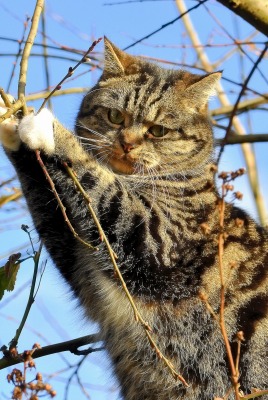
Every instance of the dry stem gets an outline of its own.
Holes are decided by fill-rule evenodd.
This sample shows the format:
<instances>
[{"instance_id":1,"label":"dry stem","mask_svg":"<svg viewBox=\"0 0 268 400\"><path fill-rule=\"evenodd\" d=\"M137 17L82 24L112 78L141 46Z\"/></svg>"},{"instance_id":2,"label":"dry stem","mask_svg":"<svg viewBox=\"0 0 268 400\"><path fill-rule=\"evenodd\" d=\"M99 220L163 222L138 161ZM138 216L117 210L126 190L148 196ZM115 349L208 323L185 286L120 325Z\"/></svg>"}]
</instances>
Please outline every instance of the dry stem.
<instances>
[{"instance_id":1,"label":"dry stem","mask_svg":"<svg viewBox=\"0 0 268 400\"><path fill-rule=\"evenodd\" d=\"M224 241L224 222L225 202L225 198L227 193L226 184L226 180L223 180L221 197L219 203L219 213L220 221L219 219L220 231L218 241L219 268L221 286L220 293L220 309L219 322L221 331L225 345L228 360L231 371L233 387L234 387L235 395L236 400L240 400L238 377L239 377L237 369L235 365L229 341L226 330L225 319L224 315L225 305L225 291L224 268L223 263Z\"/></svg>"},{"instance_id":2,"label":"dry stem","mask_svg":"<svg viewBox=\"0 0 268 400\"><path fill-rule=\"evenodd\" d=\"M92 52L95 47L102 39L101 37L93 42L89 48L78 63L73 67L70 67L67 73L54 89L53 89L43 102L38 112L39 113L45 105L48 100L53 96L54 92L55 92L60 89L63 82L67 79L72 76L74 71L84 62L87 56L90 52Z\"/></svg>"},{"instance_id":3,"label":"dry stem","mask_svg":"<svg viewBox=\"0 0 268 400\"><path fill-rule=\"evenodd\" d=\"M25 91L28 65L28 61L32 46L37 32L39 21L40 16L42 12L44 4L44 0L37 0L36 5L33 16L30 30L22 55L20 72L18 88L18 97L21 101L24 115L28 114L27 113L27 109L25 101Z\"/></svg>"},{"instance_id":4,"label":"dry stem","mask_svg":"<svg viewBox=\"0 0 268 400\"><path fill-rule=\"evenodd\" d=\"M71 232L73 233L74 237L86 246L94 250L98 250L99 249L95 247L81 238L75 230L72 225L66 213L66 209L63 204L60 198L53 182L46 168L40 155L40 151L36 150L36 154L37 160L43 171L54 195L58 203L62 213L64 220L68 226Z\"/></svg>"},{"instance_id":5,"label":"dry stem","mask_svg":"<svg viewBox=\"0 0 268 400\"><path fill-rule=\"evenodd\" d=\"M114 268L115 273L118 278L129 301L133 310L135 320L140 323L144 330L152 347L155 351L159 358L162 359L170 371L175 380L179 380L187 387L189 386L185 380L181 375L176 372L173 365L163 354L160 350L156 343L151 334L152 330L151 328L141 315L127 287L116 261L117 257L111 246L105 233L102 228L98 219L91 205L90 199L88 195L83 188L76 176L73 170L66 164L68 163L63 163L69 175L73 180L78 190L82 195L87 204L90 213L95 223L100 235L101 240L104 241Z\"/></svg>"}]
</instances>

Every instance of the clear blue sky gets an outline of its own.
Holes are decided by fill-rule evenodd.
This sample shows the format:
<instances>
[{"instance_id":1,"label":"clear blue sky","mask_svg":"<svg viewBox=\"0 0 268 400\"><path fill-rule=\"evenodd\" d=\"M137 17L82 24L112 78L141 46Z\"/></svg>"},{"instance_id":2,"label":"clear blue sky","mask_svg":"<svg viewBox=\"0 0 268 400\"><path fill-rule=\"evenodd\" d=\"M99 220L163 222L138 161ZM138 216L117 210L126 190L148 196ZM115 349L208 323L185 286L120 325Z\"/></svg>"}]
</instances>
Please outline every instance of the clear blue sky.
<instances>
[{"instance_id":1,"label":"clear blue sky","mask_svg":"<svg viewBox=\"0 0 268 400\"><path fill-rule=\"evenodd\" d=\"M48 1L46 7L46 31L51 44L55 43L86 50L93 39L105 35L119 47L124 48L178 16L175 1L153 1L128 3L123 5L105 6L104 2L111 4L111 0L78 0L74 2ZM39 292L20 342L20 350L28 348L37 341L44 345L70 339L97 331L97 327L83 320L82 315L49 259ZM181 44L190 44L181 22L176 22L162 31L129 50L132 54L145 55L180 63L182 60L189 64L196 60L196 56L190 48L182 49ZM81 369L82 381L88 384L87 389L92 400L117 399L118 395L108 364L103 352L91 355ZM23 223L33 226L25 209L16 210L10 205L0 212L0 256L6 256L18 245L27 243L27 236L19 227ZM204 9L200 8L190 13L203 43L211 42L222 46L206 49L212 63L228 51L232 51L233 47L225 48L224 44L232 42L224 32ZM12 2L0 0L0 36L20 39L26 14L32 16L35 1L12 0ZM7 344L13 336L26 304L27 298L27 290L23 290L11 301L14 293L6 295L0 305L0 345ZM222 6L215 1L210 0L209 4L213 12L235 37L238 33L241 39L254 32L253 28L237 19ZM81 94L67 97L56 98L53 103L53 108L56 115L63 123L71 128L81 100ZM0 39L0 86L6 86L18 44ZM33 57L29 62L27 93L38 92L46 87L43 62L40 57ZM268 144L259 144L255 146L262 185L267 204L268 193L267 164ZM37 360L37 370L49 374L64 368L68 365L63 357L54 356ZM239 147L235 146L225 152L221 166L225 170L236 169L245 165ZM49 59L50 76L52 84L57 84L67 71L68 67L75 65L70 61ZM225 77L241 81L241 59L230 55L223 65ZM252 198L247 186L247 181L244 177L235 186L245 194L243 206L256 216ZM17 284L18 289L31 279L33 268L32 263L24 263L21 267ZM98 77L98 71L84 75L65 86L91 86ZM70 372L56 375L50 381L59 394L58 399L64 399L64 384L63 377L68 377ZM7 160L1 151L0 156L0 182L12 174ZM12 387L5 382L6 371L0 371L0 397L7 399ZM254 132L265 133L264 123L261 112L255 112L253 119ZM259 73L250 86L258 90L268 92L267 86ZM84 398L74 378L75 385L72 384L69 399ZM71 364L78 360L75 356L64 354ZM245 74L250 70L251 64L245 60ZM16 78L10 92L16 96ZM189 7L196 5L196 1L189 0L185 3ZM101 42L95 50L101 54L103 47ZM262 63L262 71L267 71L267 60ZM88 67L81 66L77 73L85 72ZM236 95L229 92L230 86L224 84L231 98ZM211 107L218 107L217 101L211 101ZM265 40L260 34L256 39ZM38 36L36 42L40 42L42 37ZM41 52L35 47L33 53ZM23 249L24 254L29 246ZM33 105L38 108L38 102Z\"/></svg>"}]
</instances>

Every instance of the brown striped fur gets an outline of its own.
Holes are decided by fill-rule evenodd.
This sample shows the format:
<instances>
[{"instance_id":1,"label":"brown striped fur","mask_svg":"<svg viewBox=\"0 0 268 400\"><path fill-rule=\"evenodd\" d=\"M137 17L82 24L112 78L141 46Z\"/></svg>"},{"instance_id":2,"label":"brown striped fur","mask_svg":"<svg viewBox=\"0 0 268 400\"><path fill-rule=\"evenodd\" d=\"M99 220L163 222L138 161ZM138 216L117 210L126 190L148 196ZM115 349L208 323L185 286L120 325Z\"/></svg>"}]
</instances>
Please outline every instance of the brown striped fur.
<instances>
[{"instance_id":1,"label":"brown striped fur","mask_svg":"<svg viewBox=\"0 0 268 400\"><path fill-rule=\"evenodd\" d=\"M55 150L50 153L44 147L42 155L74 227L82 238L99 245L99 237L85 204L61 165L59 159L70 160L81 182L90 195L94 209L118 257L118 262L127 285L142 315L153 329L154 336L160 348L190 384L188 389L174 380L151 348L143 330L134 320L130 305L115 275L104 245L96 254L75 239L64 222L60 211L32 151L22 144L13 148L1 134L10 159L17 171L35 225L53 260L75 293L89 318L98 322L125 400L212 400L215 396L224 397L231 384L225 348L218 325L200 299L200 293L206 294L215 313L219 313L220 299L220 288L218 246L219 224L218 197L211 168L213 145L212 133L206 112L208 99L215 89L220 73L201 76L182 71L167 70L122 52L106 39L105 66L103 74L96 86L84 97L76 123L77 138L55 120L54 125ZM252 387L264 389L268 383L266 354L267 350L267 285L268 245L267 232L260 227L243 211L229 204L225 213L226 238L223 257L224 275L227 283L225 312L228 335L236 358L237 346L235 340L237 331L244 331L245 338L240 363L241 390L248 394ZM111 108L122 112L123 123L115 124L109 118ZM152 133L156 126L164 127L165 136L156 138ZM201 227L208 227L208 233Z\"/></svg>"}]
</instances>

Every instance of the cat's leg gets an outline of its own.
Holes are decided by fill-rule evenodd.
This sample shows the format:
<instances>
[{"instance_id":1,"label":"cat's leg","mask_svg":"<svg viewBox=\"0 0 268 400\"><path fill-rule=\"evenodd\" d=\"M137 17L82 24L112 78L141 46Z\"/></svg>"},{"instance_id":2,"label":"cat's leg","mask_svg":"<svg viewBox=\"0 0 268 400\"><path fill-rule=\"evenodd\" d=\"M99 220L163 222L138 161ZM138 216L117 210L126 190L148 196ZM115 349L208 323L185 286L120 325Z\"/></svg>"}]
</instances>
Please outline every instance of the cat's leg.
<instances>
[{"instance_id":1,"label":"cat's leg","mask_svg":"<svg viewBox=\"0 0 268 400\"><path fill-rule=\"evenodd\" d=\"M63 160L71 161L71 162L74 167L79 169L86 165L88 170L93 170L97 169L98 174L101 174L102 169L93 157L83 149L75 135L63 126L53 115L49 110L43 109L38 115L30 114L24 117L20 123L18 129L20 139L30 150L39 150L49 156L55 156Z\"/></svg>"},{"instance_id":2,"label":"cat's leg","mask_svg":"<svg viewBox=\"0 0 268 400\"><path fill-rule=\"evenodd\" d=\"M19 122L14 115L4 121L0 126L0 140L8 154L21 150L21 144L25 145L26 149L35 150L39 150L47 156L51 157L55 156L63 160L71 161L72 164L79 169L87 164L87 169L91 163L95 173L100 174L104 172L95 159L88 154L82 147L76 137L57 120L49 110L43 109L39 114L35 115L32 113L26 116ZM3 115L7 110L4 104L0 102L0 115ZM107 175L108 169L105 173Z\"/></svg>"}]
</instances>

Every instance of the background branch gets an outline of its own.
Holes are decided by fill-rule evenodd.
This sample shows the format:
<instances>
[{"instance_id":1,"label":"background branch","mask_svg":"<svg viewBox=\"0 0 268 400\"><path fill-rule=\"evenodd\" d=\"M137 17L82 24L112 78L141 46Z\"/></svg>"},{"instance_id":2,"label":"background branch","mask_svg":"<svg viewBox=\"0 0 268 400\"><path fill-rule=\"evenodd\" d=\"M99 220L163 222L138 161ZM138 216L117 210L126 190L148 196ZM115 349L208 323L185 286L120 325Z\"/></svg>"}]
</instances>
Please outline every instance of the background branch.
<instances>
[{"instance_id":1,"label":"background branch","mask_svg":"<svg viewBox=\"0 0 268 400\"><path fill-rule=\"evenodd\" d=\"M32 356L34 359L66 351L76 354L76 353L80 347L91 344L96 343L101 341L99 334L92 334L68 341L63 342L50 345L44 347L39 349L36 349ZM4 351L5 355L0 361L0 370L10 366L15 365L22 362L22 358L20 354L17 357L13 358L8 351L2 348L2 351ZM88 354L91 352L103 350L103 347L99 348L87 349Z\"/></svg>"},{"instance_id":2,"label":"background branch","mask_svg":"<svg viewBox=\"0 0 268 400\"><path fill-rule=\"evenodd\" d=\"M268 36L268 0L216 0L220 3L231 10L253 26L259 31L263 33L264 35Z\"/></svg>"}]
</instances>

